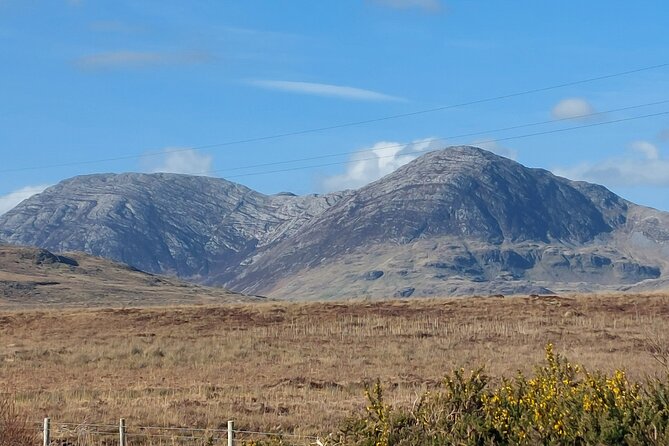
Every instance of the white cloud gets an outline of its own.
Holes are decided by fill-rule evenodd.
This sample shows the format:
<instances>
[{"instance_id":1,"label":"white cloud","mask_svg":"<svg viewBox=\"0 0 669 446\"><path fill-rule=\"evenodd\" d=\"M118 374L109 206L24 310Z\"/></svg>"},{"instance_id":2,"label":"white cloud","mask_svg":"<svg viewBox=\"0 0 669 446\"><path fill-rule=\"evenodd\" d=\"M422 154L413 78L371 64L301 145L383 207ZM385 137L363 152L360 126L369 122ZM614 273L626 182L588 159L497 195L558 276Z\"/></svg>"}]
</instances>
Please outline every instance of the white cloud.
<instances>
[{"instance_id":1,"label":"white cloud","mask_svg":"<svg viewBox=\"0 0 669 446\"><path fill-rule=\"evenodd\" d=\"M211 168L213 159L210 155L203 154L195 150L190 149L172 148L166 148L164 158L160 161L158 165L148 166L149 171L155 173L159 172L195 175L207 175L211 172Z\"/></svg>"},{"instance_id":2,"label":"white cloud","mask_svg":"<svg viewBox=\"0 0 669 446\"><path fill-rule=\"evenodd\" d=\"M589 102L582 98L567 98L558 102L552 109L551 114L554 119L574 119L579 118L583 120L587 120L591 119L591 114L595 113L595 109Z\"/></svg>"},{"instance_id":3,"label":"white cloud","mask_svg":"<svg viewBox=\"0 0 669 446\"><path fill-rule=\"evenodd\" d=\"M628 155L604 160L596 163L582 163L573 167L552 169L556 175L576 180L582 180L610 186L646 186L665 187L669 186L669 159L662 158L660 152L657 147L645 141L637 141L630 146L633 151L642 154L643 158Z\"/></svg>"},{"instance_id":4,"label":"white cloud","mask_svg":"<svg viewBox=\"0 0 669 446\"><path fill-rule=\"evenodd\" d=\"M639 153L643 155L648 160L658 160L660 157L660 152L657 146L647 141L639 140L641 141L635 141L630 144L630 148L634 151Z\"/></svg>"},{"instance_id":5,"label":"white cloud","mask_svg":"<svg viewBox=\"0 0 669 446\"><path fill-rule=\"evenodd\" d=\"M369 90L352 87L327 84L292 81L268 80L253 80L248 82L249 84L263 88L273 90L277 90L302 94L324 96L367 101L403 101L403 99L393 96Z\"/></svg>"},{"instance_id":6,"label":"white cloud","mask_svg":"<svg viewBox=\"0 0 669 446\"><path fill-rule=\"evenodd\" d=\"M386 141L378 142L371 147L360 150L352 156L344 173L326 177L321 182L322 188L327 191L333 191L358 188L378 179L390 173L413 160L423 153L441 148L443 144L436 139L428 138L405 144Z\"/></svg>"},{"instance_id":7,"label":"white cloud","mask_svg":"<svg viewBox=\"0 0 669 446\"><path fill-rule=\"evenodd\" d=\"M37 185L33 186L28 186L21 188L3 196L0 196L0 215L1 215L7 212L24 200L32 196L45 190L50 185Z\"/></svg>"},{"instance_id":8,"label":"white cloud","mask_svg":"<svg viewBox=\"0 0 669 446\"><path fill-rule=\"evenodd\" d=\"M211 57L203 53L191 52L180 53L129 51L114 51L112 52L99 53L81 57L75 61L75 65L81 69L88 70L98 70L128 68L144 68L154 66L179 65L187 65L205 62Z\"/></svg>"},{"instance_id":9,"label":"white cloud","mask_svg":"<svg viewBox=\"0 0 669 446\"><path fill-rule=\"evenodd\" d=\"M416 8L421 9L428 12L438 12L442 10L442 3L438 0L374 0L375 3L385 6L397 9L403 9Z\"/></svg>"}]
</instances>

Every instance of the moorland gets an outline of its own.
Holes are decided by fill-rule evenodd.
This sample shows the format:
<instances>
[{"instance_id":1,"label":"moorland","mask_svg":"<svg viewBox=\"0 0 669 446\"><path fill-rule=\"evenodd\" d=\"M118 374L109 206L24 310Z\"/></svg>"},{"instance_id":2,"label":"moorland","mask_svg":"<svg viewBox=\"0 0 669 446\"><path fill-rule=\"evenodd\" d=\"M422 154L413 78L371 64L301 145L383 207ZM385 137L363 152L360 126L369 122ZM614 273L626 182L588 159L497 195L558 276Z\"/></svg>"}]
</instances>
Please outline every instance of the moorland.
<instances>
[{"instance_id":1,"label":"moorland","mask_svg":"<svg viewBox=\"0 0 669 446\"><path fill-rule=\"evenodd\" d=\"M345 418L365 410L365 387L377 379L384 385L386 402L398 407L410 407L420 393L438 387L446 374L457 367L471 370L481 366L495 379L512 376L519 370L527 373L542 360L545 344L553 343L556 351L589 369L607 373L623 368L633 381L666 374L669 338L669 293L628 294L537 296L295 303L271 302L100 308L0 308L0 387L11 394L18 408L38 424L43 416L70 423L114 423L122 416L133 426L183 426L214 429L224 428L228 419L234 419L239 429L321 436L337 430Z\"/></svg>"}]
</instances>

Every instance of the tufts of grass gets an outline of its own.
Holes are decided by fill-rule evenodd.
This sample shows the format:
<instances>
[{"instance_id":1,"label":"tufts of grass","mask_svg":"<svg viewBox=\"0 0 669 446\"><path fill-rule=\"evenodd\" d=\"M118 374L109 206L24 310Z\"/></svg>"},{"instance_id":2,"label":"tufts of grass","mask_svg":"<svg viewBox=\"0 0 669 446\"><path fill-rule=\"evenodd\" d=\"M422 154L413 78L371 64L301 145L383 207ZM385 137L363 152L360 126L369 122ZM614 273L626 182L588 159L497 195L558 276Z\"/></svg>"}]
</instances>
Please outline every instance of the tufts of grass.
<instances>
[{"instance_id":1,"label":"tufts of grass","mask_svg":"<svg viewBox=\"0 0 669 446\"><path fill-rule=\"evenodd\" d=\"M36 429L28 423L27 416L18 410L13 399L7 394L0 394L0 446L34 446L38 442Z\"/></svg>"}]
</instances>

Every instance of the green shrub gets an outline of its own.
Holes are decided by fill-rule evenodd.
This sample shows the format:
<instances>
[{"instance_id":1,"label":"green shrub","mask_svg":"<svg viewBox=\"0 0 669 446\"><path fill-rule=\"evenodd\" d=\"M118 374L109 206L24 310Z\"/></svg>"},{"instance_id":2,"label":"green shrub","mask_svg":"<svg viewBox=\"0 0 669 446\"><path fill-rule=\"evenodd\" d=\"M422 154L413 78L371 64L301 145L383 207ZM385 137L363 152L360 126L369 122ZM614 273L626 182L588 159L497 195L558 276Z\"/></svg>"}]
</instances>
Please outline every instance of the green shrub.
<instances>
[{"instance_id":1,"label":"green shrub","mask_svg":"<svg viewBox=\"0 0 669 446\"><path fill-rule=\"evenodd\" d=\"M580 366L574 365L553 351L552 345L547 345L545 362L536 368L531 377L519 373L514 379L506 379L496 386L491 386L489 378L480 369L467 374L462 370L457 370L448 375L438 391L424 393L411 409L392 407L384 402L382 385L378 382L367 388L368 406L364 415L348 419L334 439L335 444L358 446L427 445L563 445L669 445L669 380L650 380L641 385L630 382L623 371L616 371L610 376L600 373L590 373Z\"/></svg>"}]
</instances>

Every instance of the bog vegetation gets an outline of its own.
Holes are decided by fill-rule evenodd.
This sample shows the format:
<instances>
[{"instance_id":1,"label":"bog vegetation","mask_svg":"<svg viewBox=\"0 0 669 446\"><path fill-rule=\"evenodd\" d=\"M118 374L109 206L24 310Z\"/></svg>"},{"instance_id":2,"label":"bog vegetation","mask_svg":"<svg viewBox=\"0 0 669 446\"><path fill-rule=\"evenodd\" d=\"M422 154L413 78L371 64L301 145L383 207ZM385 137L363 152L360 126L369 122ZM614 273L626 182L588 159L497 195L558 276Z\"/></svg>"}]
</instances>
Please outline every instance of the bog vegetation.
<instances>
[{"instance_id":1,"label":"bog vegetation","mask_svg":"<svg viewBox=\"0 0 669 446\"><path fill-rule=\"evenodd\" d=\"M346 446L374 446L469 445L473 446L532 445L669 445L669 379L650 379L640 384L631 382L623 371L617 370L610 375L600 372L591 372L554 352L553 345L547 344L545 351L545 361L527 376L520 371L513 379L504 378L495 385L482 368L467 372L463 369L455 370L446 376L438 389L422 393L410 407L394 407L386 401L380 380L366 387L365 393L368 403L364 412L350 417L319 443ZM0 446L27 446L37 444L37 435L10 400L0 400ZM252 446L291 445L278 435L268 440L241 441L241 445ZM213 437L205 437L198 443L214 445ZM149 439L136 444L163 444L163 439L155 443ZM98 443L90 439L85 445Z\"/></svg>"},{"instance_id":2,"label":"bog vegetation","mask_svg":"<svg viewBox=\"0 0 669 446\"><path fill-rule=\"evenodd\" d=\"M669 355L669 295L632 295L423 300L369 302L245 304L159 308L0 310L0 393L11 389L14 406L38 431L41 418L51 416L57 439L70 434L56 431L65 422L75 425L116 423L126 417L130 430L135 426L191 427L206 430L224 429L231 418L241 430L279 433L287 445L294 440L290 435L317 436L331 444L439 444L451 437L456 444L590 444L669 444L666 434L667 362ZM549 343L555 346L547 358L544 349ZM580 366L569 365L558 352ZM264 440L240 435L240 440Z\"/></svg>"}]
</instances>

